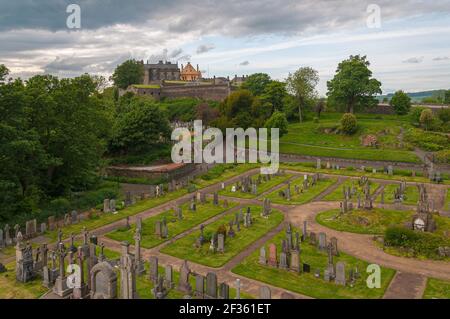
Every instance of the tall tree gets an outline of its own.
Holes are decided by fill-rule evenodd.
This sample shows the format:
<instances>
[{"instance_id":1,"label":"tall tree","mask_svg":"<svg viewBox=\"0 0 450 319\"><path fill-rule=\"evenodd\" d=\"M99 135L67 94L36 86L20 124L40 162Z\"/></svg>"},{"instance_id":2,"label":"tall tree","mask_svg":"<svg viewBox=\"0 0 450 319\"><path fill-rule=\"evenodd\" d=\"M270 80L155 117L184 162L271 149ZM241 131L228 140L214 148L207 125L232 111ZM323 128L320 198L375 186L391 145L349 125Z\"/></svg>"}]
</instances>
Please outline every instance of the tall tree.
<instances>
[{"instance_id":1,"label":"tall tree","mask_svg":"<svg viewBox=\"0 0 450 319\"><path fill-rule=\"evenodd\" d=\"M370 63L365 56L355 55L357 56L350 56L350 58L339 63L336 73L333 79L327 82L328 90L327 94L330 99L340 105L344 105L348 113L354 113L356 108L361 109L371 106L376 105L377 101L374 97L374 95L382 93L381 88L381 83L372 77L372 71L369 69Z\"/></svg>"},{"instance_id":2,"label":"tall tree","mask_svg":"<svg viewBox=\"0 0 450 319\"><path fill-rule=\"evenodd\" d=\"M116 87L123 89L127 89L129 85L136 84L141 84L144 74L144 68L142 63L138 61L134 60L128 60L116 67L115 71L111 77Z\"/></svg>"},{"instance_id":3,"label":"tall tree","mask_svg":"<svg viewBox=\"0 0 450 319\"><path fill-rule=\"evenodd\" d=\"M282 82L274 80L267 84L265 88L261 97L263 101L266 101L270 103L272 107L271 112L272 113L273 113L282 109L283 105L283 101L287 94L286 88L286 84Z\"/></svg>"},{"instance_id":4,"label":"tall tree","mask_svg":"<svg viewBox=\"0 0 450 319\"><path fill-rule=\"evenodd\" d=\"M259 96L263 94L266 87L271 81L271 79L269 75L265 73L256 73L247 77L245 81L242 85L242 89L244 89L248 90L255 96Z\"/></svg>"},{"instance_id":5,"label":"tall tree","mask_svg":"<svg viewBox=\"0 0 450 319\"><path fill-rule=\"evenodd\" d=\"M299 117L299 121L302 122L303 120L303 113L304 111L311 101L315 99L317 95L316 87L319 81L319 77L317 71L310 67L302 67L292 74L289 74L286 80L288 92L294 95L297 100L298 105Z\"/></svg>"}]
</instances>

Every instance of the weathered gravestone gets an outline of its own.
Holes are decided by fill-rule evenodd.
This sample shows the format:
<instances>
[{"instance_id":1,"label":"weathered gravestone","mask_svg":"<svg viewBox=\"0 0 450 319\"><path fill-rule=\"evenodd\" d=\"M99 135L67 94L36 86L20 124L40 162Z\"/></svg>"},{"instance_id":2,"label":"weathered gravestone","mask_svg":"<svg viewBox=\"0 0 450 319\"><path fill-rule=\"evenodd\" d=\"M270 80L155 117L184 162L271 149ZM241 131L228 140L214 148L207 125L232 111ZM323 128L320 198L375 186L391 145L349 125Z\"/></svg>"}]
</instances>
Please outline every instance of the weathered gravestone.
<instances>
[{"instance_id":1,"label":"weathered gravestone","mask_svg":"<svg viewBox=\"0 0 450 319\"><path fill-rule=\"evenodd\" d=\"M326 234L322 232L320 233L319 234L319 239L318 243L320 251L321 250L325 250L327 247Z\"/></svg>"},{"instance_id":2,"label":"weathered gravestone","mask_svg":"<svg viewBox=\"0 0 450 319\"><path fill-rule=\"evenodd\" d=\"M105 261L106 262L99 263L92 268L90 274L90 295L91 299L117 299L117 275L113 267L109 263Z\"/></svg>"},{"instance_id":3,"label":"weathered gravestone","mask_svg":"<svg viewBox=\"0 0 450 319\"><path fill-rule=\"evenodd\" d=\"M206 277L206 292L205 297L209 299L216 299L217 297L217 276L215 273L211 272L209 272Z\"/></svg>"},{"instance_id":4,"label":"weathered gravestone","mask_svg":"<svg viewBox=\"0 0 450 319\"><path fill-rule=\"evenodd\" d=\"M299 252L295 250L294 249L291 253L290 260L290 266L289 268L291 271L298 272L296 273L300 272L300 267Z\"/></svg>"},{"instance_id":5,"label":"weathered gravestone","mask_svg":"<svg viewBox=\"0 0 450 319\"><path fill-rule=\"evenodd\" d=\"M219 287L219 299L230 299L229 296L229 285L225 283L221 283Z\"/></svg>"},{"instance_id":6,"label":"weathered gravestone","mask_svg":"<svg viewBox=\"0 0 450 319\"><path fill-rule=\"evenodd\" d=\"M195 296L202 298L204 298L204 282L205 280L203 276L199 274L196 274L195 277L195 290L194 292Z\"/></svg>"},{"instance_id":7,"label":"weathered gravestone","mask_svg":"<svg viewBox=\"0 0 450 319\"><path fill-rule=\"evenodd\" d=\"M265 265L267 264L266 251L265 247L264 246L260 248L259 261L260 264Z\"/></svg>"},{"instance_id":8,"label":"weathered gravestone","mask_svg":"<svg viewBox=\"0 0 450 319\"><path fill-rule=\"evenodd\" d=\"M111 211L110 208L110 199L104 199L103 210L103 212L107 213Z\"/></svg>"},{"instance_id":9,"label":"weathered gravestone","mask_svg":"<svg viewBox=\"0 0 450 319\"><path fill-rule=\"evenodd\" d=\"M287 254L285 252L281 252L280 255L280 260L279 267L282 269L287 269L288 267L288 261Z\"/></svg>"},{"instance_id":10,"label":"weathered gravestone","mask_svg":"<svg viewBox=\"0 0 450 319\"><path fill-rule=\"evenodd\" d=\"M189 277L191 272L188 266L188 264L186 260L185 260L182 265L180 270L180 274L178 288L181 291L190 294L192 290L192 288L189 282Z\"/></svg>"},{"instance_id":11,"label":"weathered gravestone","mask_svg":"<svg viewBox=\"0 0 450 319\"><path fill-rule=\"evenodd\" d=\"M173 270L172 265L167 265L166 264L165 269L164 285L166 289L172 289L174 285L173 278Z\"/></svg>"},{"instance_id":12,"label":"weathered gravestone","mask_svg":"<svg viewBox=\"0 0 450 319\"><path fill-rule=\"evenodd\" d=\"M151 256L149 259L149 279L154 283L156 283L158 279L158 258L154 256Z\"/></svg>"},{"instance_id":13,"label":"weathered gravestone","mask_svg":"<svg viewBox=\"0 0 450 319\"><path fill-rule=\"evenodd\" d=\"M225 243L225 238L223 234L218 234L218 244L217 251L223 253L224 253L225 249L224 247Z\"/></svg>"},{"instance_id":14,"label":"weathered gravestone","mask_svg":"<svg viewBox=\"0 0 450 319\"><path fill-rule=\"evenodd\" d=\"M37 231L37 221L35 218L34 220L28 221L26 223L26 229L25 233L27 238L30 238L35 236Z\"/></svg>"},{"instance_id":15,"label":"weathered gravestone","mask_svg":"<svg viewBox=\"0 0 450 319\"><path fill-rule=\"evenodd\" d=\"M339 285L341 285L345 286L346 284L346 276L345 267L345 263L340 261L341 262L337 262L336 267L335 283Z\"/></svg>"},{"instance_id":16,"label":"weathered gravestone","mask_svg":"<svg viewBox=\"0 0 450 319\"><path fill-rule=\"evenodd\" d=\"M277 267L278 266L277 257L277 246L273 243L272 242L269 246L269 252L268 265L273 267Z\"/></svg>"}]
</instances>

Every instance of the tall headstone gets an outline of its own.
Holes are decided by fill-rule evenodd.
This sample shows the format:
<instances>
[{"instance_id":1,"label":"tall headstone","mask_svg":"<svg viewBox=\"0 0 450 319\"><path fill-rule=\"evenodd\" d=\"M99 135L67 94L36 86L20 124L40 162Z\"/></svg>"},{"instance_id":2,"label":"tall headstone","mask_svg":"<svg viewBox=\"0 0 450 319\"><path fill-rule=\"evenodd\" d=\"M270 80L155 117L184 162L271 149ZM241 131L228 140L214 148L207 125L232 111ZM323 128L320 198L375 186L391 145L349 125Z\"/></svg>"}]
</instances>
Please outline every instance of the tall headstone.
<instances>
[{"instance_id":1,"label":"tall headstone","mask_svg":"<svg viewBox=\"0 0 450 319\"><path fill-rule=\"evenodd\" d=\"M335 282L336 284L345 286L346 284L346 276L345 267L345 263L340 261L336 265L336 273Z\"/></svg>"},{"instance_id":2,"label":"tall headstone","mask_svg":"<svg viewBox=\"0 0 450 319\"><path fill-rule=\"evenodd\" d=\"M222 234L218 234L218 244L217 251L223 253L225 252L225 236Z\"/></svg>"},{"instance_id":3,"label":"tall headstone","mask_svg":"<svg viewBox=\"0 0 450 319\"><path fill-rule=\"evenodd\" d=\"M182 265L180 272L179 282L178 289L183 292L186 293L190 294L192 292L192 288L189 282L189 277L191 272L189 268L186 260L185 260Z\"/></svg>"},{"instance_id":4,"label":"tall headstone","mask_svg":"<svg viewBox=\"0 0 450 319\"><path fill-rule=\"evenodd\" d=\"M216 299L217 297L217 275L213 272L209 272L206 277L206 292L205 297L211 299Z\"/></svg>"},{"instance_id":5,"label":"tall headstone","mask_svg":"<svg viewBox=\"0 0 450 319\"><path fill-rule=\"evenodd\" d=\"M259 263L263 265L267 265L266 251L265 246L262 246L260 249L259 259Z\"/></svg>"},{"instance_id":6,"label":"tall headstone","mask_svg":"<svg viewBox=\"0 0 450 319\"><path fill-rule=\"evenodd\" d=\"M289 268L290 270L298 273L299 271L300 273L300 267L299 252L295 250L291 251L290 261L290 265Z\"/></svg>"},{"instance_id":7,"label":"tall headstone","mask_svg":"<svg viewBox=\"0 0 450 319\"><path fill-rule=\"evenodd\" d=\"M149 259L149 277L151 282L156 283L158 279L158 258L155 256L151 256Z\"/></svg>"},{"instance_id":8,"label":"tall headstone","mask_svg":"<svg viewBox=\"0 0 450 319\"><path fill-rule=\"evenodd\" d=\"M166 289L172 289L174 285L173 276L173 270L172 265L167 265L166 264L165 269L164 285Z\"/></svg>"},{"instance_id":9,"label":"tall headstone","mask_svg":"<svg viewBox=\"0 0 450 319\"><path fill-rule=\"evenodd\" d=\"M259 299L271 299L271 291L269 287L265 286L261 286L259 290Z\"/></svg>"},{"instance_id":10,"label":"tall headstone","mask_svg":"<svg viewBox=\"0 0 450 319\"><path fill-rule=\"evenodd\" d=\"M120 275L121 281L120 287L121 289L121 299L137 299L136 282L136 266L134 262L134 258L131 255L129 251L129 246L130 246L128 242L122 242L122 254L120 258L120 263L119 265L121 277Z\"/></svg>"},{"instance_id":11,"label":"tall headstone","mask_svg":"<svg viewBox=\"0 0 450 319\"><path fill-rule=\"evenodd\" d=\"M104 199L103 210L104 213L107 213L111 211L110 208L110 199Z\"/></svg>"},{"instance_id":12,"label":"tall headstone","mask_svg":"<svg viewBox=\"0 0 450 319\"><path fill-rule=\"evenodd\" d=\"M195 288L194 295L201 298L204 298L205 291L205 287L204 281L205 283L205 278L201 275L200 274L196 274L195 277Z\"/></svg>"},{"instance_id":13,"label":"tall headstone","mask_svg":"<svg viewBox=\"0 0 450 319\"><path fill-rule=\"evenodd\" d=\"M319 243L318 243L320 251L321 250L325 250L327 247L326 234L322 232L320 233L319 234Z\"/></svg>"},{"instance_id":14,"label":"tall headstone","mask_svg":"<svg viewBox=\"0 0 450 319\"><path fill-rule=\"evenodd\" d=\"M225 283L221 283L219 286L219 299L230 299L229 294L229 285Z\"/></svg>"},{"instance_id":15,"label":"tall headstone","mask_svg":"<svg viewBox=\"0 0 450 319\"><path fill-rule=\"evenodd\" d=\"M273 243L272 242L269 246L269 252L268 265L273 267L277 267L278 266L277 257L277 246Z\"/></svg>"}]
</instances>

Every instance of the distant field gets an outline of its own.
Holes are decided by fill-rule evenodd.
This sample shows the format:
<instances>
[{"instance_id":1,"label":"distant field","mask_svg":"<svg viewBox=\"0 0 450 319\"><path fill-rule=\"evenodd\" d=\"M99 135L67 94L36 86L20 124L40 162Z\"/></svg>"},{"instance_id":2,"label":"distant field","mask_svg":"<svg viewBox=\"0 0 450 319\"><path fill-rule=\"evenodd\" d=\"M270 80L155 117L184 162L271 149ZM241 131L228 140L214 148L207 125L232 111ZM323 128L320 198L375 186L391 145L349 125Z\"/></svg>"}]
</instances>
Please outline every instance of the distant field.
<instances>
[{"instance_id":1,"label":"distant field","mask_svg":"<svg viewBox=\"0 0 450 319\"><path fill-rule=\"evenodd\" d=\"M380 115L357 114L358 124L358 132L351 136L324 132L328 129L331 129L339 124L342 114L332 113L326 113L321 116L320 122L308 121L301 123L293 123L289 125L289 132L280 139L280 152L293 154L317 156L347 158L371 160L410 162L413 163L420 162L419 158L411 151L411 147L406 143L401 144L399 138L401 131L401 127L406 128L411 127L408 121L404 117ZM361 146L361 138L369 134L377 135L379 145L379 149L368 147Z\"/></svg>"}]
</instances>

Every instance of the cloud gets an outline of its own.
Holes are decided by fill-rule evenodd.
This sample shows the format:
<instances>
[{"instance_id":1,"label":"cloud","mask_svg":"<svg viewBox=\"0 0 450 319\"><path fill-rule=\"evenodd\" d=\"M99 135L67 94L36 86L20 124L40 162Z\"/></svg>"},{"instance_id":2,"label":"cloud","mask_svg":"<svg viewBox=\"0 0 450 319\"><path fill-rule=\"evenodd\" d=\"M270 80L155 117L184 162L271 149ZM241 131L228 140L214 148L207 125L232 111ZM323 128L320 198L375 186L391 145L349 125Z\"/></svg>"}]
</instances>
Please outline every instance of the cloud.
<instances>
[{"instance_id":1,"label":"cloud","mask_svg":"<svg viewBox=\"0 0 450 319\"><path fill-rule=\"evenodd\" d=\"M422 63L424 59L423 55L422 57L413 57L406 60L402 61L404 63L408 63L415 64Z\"/></svg>"},{"instance_id":2,"label":"cloud","mask_svg":"<svg viewBox=\"0 0 450 319\"><path fill-rule=\"evenodd\" d=\"M450 57L446 56L440 56L442 57L437 57L433 58L433 61L443 61L450 60Z\"/></svg>"},{"instance_id":3,"label":"cloud","mask_svg":"<svg viewBox=\"0 0 450 319\"><path fill-rule=\"evenodd\" d=\"M201 45L197 48L196 53L199 54L205 53L214 49L216 47L212 44L206 44L208 45L202 44L204 45Z\"/></svg>"},{"instance_id":4,"label":"cloud","mask_svg":"<svg viewBox=\"0 0 450 319\"><path fill-rule=\"evenodd\" d=\"M241 66L247 66L251 63L248 61L244 61L239 64Z\"/></svg>"}]
</instances>

